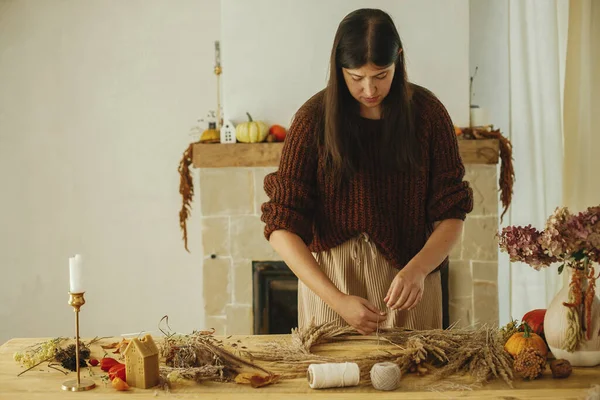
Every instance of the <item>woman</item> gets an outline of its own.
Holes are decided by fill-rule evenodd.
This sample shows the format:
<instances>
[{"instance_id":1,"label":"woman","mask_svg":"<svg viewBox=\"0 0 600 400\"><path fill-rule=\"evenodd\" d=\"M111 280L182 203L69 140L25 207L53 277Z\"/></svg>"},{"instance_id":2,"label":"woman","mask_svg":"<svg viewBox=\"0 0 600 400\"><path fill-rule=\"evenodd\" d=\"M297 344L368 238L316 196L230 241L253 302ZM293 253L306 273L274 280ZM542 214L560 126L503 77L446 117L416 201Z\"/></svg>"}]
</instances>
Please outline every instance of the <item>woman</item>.
<instances>
[{"instance_id":1,"label":"woman","mask_svg":"<svg viewBox=\"0 0 600 400\"><path fill-rule=\"evenodd\" d=\"M463 182L464 168L459 153L453 124L445 108L434 95L425 89L408 82L400 37L389 15L380 10L362 9L347 15L338 27L331 54L329 83L325 89L308 100L296 113L285 142L278 171L267 176L264 185L269 201L262 205L262 220L266 223L265 236L298 278L299 327L333 321L340 325L349 324L363 334L369 334L381 327L401 326L414 329L438 329L442 327L441 281L439 269L447 266L447 256L461 234L463 221L472 208L472 192L467 182Z\"/></svg>"}]
</instances>

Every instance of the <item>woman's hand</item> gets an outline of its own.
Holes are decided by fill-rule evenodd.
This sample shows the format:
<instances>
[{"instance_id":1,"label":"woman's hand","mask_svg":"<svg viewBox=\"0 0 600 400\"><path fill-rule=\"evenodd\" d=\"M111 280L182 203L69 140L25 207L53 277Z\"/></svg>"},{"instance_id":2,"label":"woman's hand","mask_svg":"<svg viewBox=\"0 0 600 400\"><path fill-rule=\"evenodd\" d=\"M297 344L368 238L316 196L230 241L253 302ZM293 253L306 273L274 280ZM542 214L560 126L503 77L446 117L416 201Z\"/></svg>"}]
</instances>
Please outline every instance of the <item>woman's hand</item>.
<instances>
[{"instance_id":1,"label":"woman's hand","mask_svg":"<svg viewBox=\"0 0 600 400\"><path fill-rule=\"evenodd\" d=\"M371 303L367 300L361 297L350 295L343 295L336 303L334 309L347 323L353 327L360 333L364 335L370 334L376 331L379 323L383 322L386 317L386 313L379 310Z\"/></svg>"},{"instance_id":2,"label":"woman's hand","mask_svg":"<svg viewBox=\"0 0 600 400\"><path fill-rule=\"evenodd\" d=\"M391 310L411 310L419 303L422 298L424 289L424 281L427 275L424 268L422 268L417 264L412 261L396 274L396 275L390 286L384 301Z\"/></svg>"}]
</instances>

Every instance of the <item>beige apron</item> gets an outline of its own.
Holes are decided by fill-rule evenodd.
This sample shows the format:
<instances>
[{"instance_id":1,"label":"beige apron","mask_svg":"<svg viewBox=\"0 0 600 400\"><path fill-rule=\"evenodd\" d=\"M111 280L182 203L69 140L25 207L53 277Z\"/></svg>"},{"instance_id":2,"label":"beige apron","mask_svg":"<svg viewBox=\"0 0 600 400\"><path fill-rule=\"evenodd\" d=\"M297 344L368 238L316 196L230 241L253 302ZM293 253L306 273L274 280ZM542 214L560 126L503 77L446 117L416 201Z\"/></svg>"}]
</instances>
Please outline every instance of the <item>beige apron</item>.
<instances>
[{"instance_id":1,"label":"beige apron","mask_svg":"<svg viewBox=\"0 0 600 400\"><path fill-rule=\"evenodd\" d=\"M438 270L425 278L423 297L416 307L409 311L404 310L391 311L383 301L391 283L398 271L380 254L368 236L364 233L330 250L313 254L321 268L337 288L344 293L365 298L378 308L388 313L386 320L382 322L381 327L402 327L421 330L442 328L442 299L441 276ZM335 321L340 327L348 324L313 292L299 280L298 285L298 324L300 328L305 327L313 320L315 324L319 325L326 322Z\"/></svg>"}]
</instances>

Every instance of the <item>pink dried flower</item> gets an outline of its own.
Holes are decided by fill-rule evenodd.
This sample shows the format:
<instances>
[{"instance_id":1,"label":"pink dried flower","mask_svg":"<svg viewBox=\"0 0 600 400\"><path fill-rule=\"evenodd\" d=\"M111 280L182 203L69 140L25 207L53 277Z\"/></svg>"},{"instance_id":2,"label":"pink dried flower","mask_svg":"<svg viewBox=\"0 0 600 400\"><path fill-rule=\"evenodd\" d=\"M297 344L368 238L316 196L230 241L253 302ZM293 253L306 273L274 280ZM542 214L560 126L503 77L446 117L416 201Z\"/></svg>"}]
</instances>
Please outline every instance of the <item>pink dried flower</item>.
<instances>
[{"instance_id":1,"label":"pink dried flower","mask_svg":"<svg viewBox=\"0 0 600 400\"><path fill-rule=\"evenodd\" d=\"M572 216L567 207L557 207L553 213L548 218L546 224L546 230L550 227L554 227L556 229L560 231L565 231L566 223L571 216Z\"/></svg>"},{"instance_id":2,"label":"pink dried flower","mask_svg":"<svg viewBox=\"0 0 600 400\"><path fill-rule=\"evenodd\" d=\"M541 234L541 244L547 254L554 257L561 257L567 250L568 245L567 244L564 237L567 230L567 224L572 216L566 207L556 208L553 214L550 215L546 223L545 229Z\"/></svg>"},{"instance_id":3,"label":"pink dried flower","mask_svg":"<svg viewBox=\"0 0 600 400\"><path fill-rule=\"evenodd\" d=\"M555 227L550 227L545 230L541 232L539 242L543 249L546 254L552 257L561 257L567 250L567 243L562 237L560 233Z\"/></svg>"},{"instance_id":4,"label":"pink dried flower","mask_svg":"<svg viewBox=\"0 0 600 400\"><path fill-rule=\"evenodd\" d=\"M571 217L566 222L566 231L563 235L567 247L567 251L571 254L578 251L591 252L600 250L597 234L600 235L600 206L587 208L587 210Z\"/></svg>"},{"instance_id":5,"label":"pink dried flower","mask_svg":"<svg viewBox=\"0 0 600 400\"><path fill-rule=\"evenodd\" d=\"M499 237L499 245L501 249L509 254L511 261L520 261L528 264L537 270L559 260L569 262L583 254L593 262L600 262L600 206L595 206L575 215L571 214L566 207L557 208L546 222L545 229L541 232L529 225L525 227L511 226L504 228Z\"/></svg>"},{"instance_id":6,"label":"pink dried flower","mask_svg":"<svg viewBox=\"0 0 600 400\"><path fill-rule=\"evenodd\" d=\"M511 226L504 228L499 236L499 245L502 250L508 253L511 261L520 261L528 264L537 270L548 266L557 259L545 253L540 243L540 239L541 233L530 225L523 227L519 226L515 227Z\"/></svg>"}]
</instances>

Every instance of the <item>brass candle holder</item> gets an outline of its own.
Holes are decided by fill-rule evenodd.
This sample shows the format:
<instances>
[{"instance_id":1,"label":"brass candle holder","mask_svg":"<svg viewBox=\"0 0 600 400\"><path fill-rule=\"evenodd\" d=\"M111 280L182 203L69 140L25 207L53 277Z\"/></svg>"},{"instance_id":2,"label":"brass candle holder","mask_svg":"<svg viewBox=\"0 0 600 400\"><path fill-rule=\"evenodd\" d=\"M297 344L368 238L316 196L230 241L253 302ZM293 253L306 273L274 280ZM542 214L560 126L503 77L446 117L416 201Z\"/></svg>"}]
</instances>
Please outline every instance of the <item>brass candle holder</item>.
<instances>
[{"instance_id":1,"label":"brass candle holder","mask_svg":"<svg viewBox=\"0 0 600 400\"><path fill-rule=\"evenodd\" d=\"M80 345L79 322L79 313L81 306L85 305L84 293L73 293L69 292L70 298L68 304L73 307L76 317L76 367L77 379L67 380L62 385L62 389L68 391L85 391L93 389L96 385L91 379L81 379L80 374Z\"/></svg>"}]
</instances>

